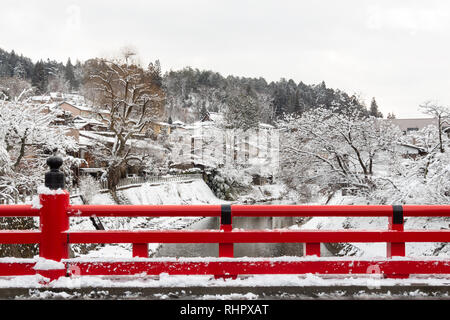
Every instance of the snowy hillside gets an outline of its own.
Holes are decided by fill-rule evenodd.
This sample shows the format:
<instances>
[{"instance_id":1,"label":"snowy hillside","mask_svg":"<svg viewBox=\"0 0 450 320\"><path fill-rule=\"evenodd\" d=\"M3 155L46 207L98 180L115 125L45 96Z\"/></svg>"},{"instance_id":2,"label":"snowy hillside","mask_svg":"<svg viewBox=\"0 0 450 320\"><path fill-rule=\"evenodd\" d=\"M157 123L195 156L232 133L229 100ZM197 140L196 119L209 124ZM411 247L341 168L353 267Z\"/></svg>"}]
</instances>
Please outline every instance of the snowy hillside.
<instances>
[{"instance_id":1,"label":"snowy hillside","mask_svg":"<svg viewBox=\"0 0 450 320\"><path fill-rule=\"evenodd\" d=\"M267 202L271 202L281 200L286 197L288 191L286 189L284 185L280 184L269 184L260 186L252 185L250 189L246 194L240 195L237 202L243 204L247 204Z\"/></svg>"},{"instance_id":2,"label":"snowy hillside","mask_svg":"<svg viewBox=\"0 0 450 320\"><path fill-rule=\"evenodd\" d=\"M174 183L152 184L144 184L140 187L127 189L119 192L129 200L131 205L144 205L148 204L155 205L164 205L169 204L178 205L188 204L192 205L201 204L217 204L225 202L215 197L215 196L203 180L193 180L195 181L184 183Z\"/></svg>"}]
</instances>

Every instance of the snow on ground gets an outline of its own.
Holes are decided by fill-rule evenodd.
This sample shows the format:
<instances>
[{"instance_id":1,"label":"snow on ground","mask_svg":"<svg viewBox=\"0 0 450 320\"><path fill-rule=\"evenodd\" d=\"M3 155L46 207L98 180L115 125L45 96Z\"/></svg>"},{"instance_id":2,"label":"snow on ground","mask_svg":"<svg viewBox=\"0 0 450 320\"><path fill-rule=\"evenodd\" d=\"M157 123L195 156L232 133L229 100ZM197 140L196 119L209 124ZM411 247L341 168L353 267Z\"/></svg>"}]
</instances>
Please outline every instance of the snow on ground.
<instances>
[{"instance_id":1,"label":"snow on ground","mask_svg":"<svg viewBox=\"0 0 450 320\"><path fill-rule=\"evenodd\" d=\"M111 195L108 193L98 193L93 196L91 204L107 205L111 205L116 204L113 199Z\"/></svg>"},{"instance_id":2,"label":"snow on ground","mask_svg":"<svg viewBox=\"0 0 450 320\"><path fill-rule=\"evenodd\" d=\"M245 276L234 279L214 279L214 276L202 275L170 275L163 273L158 276L81 276L63 277L47 284L43 284L44 277L40 275L8 277L0 277L0 288L65 288L72 289L90 287L94 287L99 289L106 288L114 288L127 287L140 288L151 287L155 288L174 287L180 288L199 287L293 287L316 286L338 287L353 286L366 286L370 288L388 286L410 286L419 284L433 286L446 286L450 285L450 278L427 276L412 276L407 279L385 279L376 274L368 274L363 277L357 275L341 277L336 276L332 277L309 274L301 275L261 275Z\"/></svg>"},{"instance_id":3,"label":"snow on ground","mask_svg":"<svg viewBox=\"0 0 450 320\"><path fill-rule=\"evenodd\" d=\"M158 205L168 204L179 205L215 204L224 203L224 201L217 198L215 196L203 180L196 180L186 183L169 183L153 184L147 183L138 188L132 188L119 191L128 198L133 205L151 204Z\"/></svg>"},{"instance_id":4,"label":"snow on ground","mask_svg":"<svg viewBox=\"0 0 450 320\"><path fill-rule=\"evenodd\" d=\"M250 203L248 204L259 202L269 202L273 201L280 200L288 193L284 185L278 184L267 184L259 186L258 185L252 186L251 191L244 195L240 196L237 202L241 204Z\"/></svg>"}]
</instances>

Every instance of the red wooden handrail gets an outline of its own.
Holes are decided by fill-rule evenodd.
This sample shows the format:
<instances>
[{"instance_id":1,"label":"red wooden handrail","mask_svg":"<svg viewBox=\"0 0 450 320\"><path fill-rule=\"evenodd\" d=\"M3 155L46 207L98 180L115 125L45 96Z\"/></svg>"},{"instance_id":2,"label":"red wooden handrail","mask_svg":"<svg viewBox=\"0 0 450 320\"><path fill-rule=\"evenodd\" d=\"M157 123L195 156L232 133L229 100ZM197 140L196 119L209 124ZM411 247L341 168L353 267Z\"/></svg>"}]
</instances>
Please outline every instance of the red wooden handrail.
<instances>
[{"instance_id":1,"label":"red wooden handrail","mask_svg":"<svg viewBox=\"0 0 450 320\"><path fill-rule=\"evenodd\" d=\"M403 205L403 212L404 216L417 217L450 217L450 205Z\"/></svg>"},{"instance_id":2,"label":"red wooden handrail","mask_svg":"<svg viewBox=\"0 0 450 320\"><path fill-rule=\"evenodd\" d=\"M78 267L86 275L91 270L95 274L131 274L145 271L149 274L157 274L165 270L175 274L197 274L232 275L248 273L302 273L306 272L335 273L351 273L360 272L371 264L384 268L383 272L390 276L403 276L413 273L450 273L450 260L410 260L401 262L388 259L397 256L405 256L405 242L450 242L450 230L403 230L404 216L414 217L423 216L435 217L440 216L450 217L450 205L360 206L261 205L98 205L69 205L69 194L65 192L52 192L40 195L40 209L28 205L0 205L0 217L25 216L40 216L40 230L0 230L0 243L13 244L38 243L40 257L64 263L65 269L45 270L36 271L53 279L66 275L71 267ZM323 260L315 262L307 261L263 261L247 262L239 260L187 262L172 261L100 262L78 262L68 259L68 247L70 243L133 243L133 257L148 257L148 243L218 243L220 258L233 257L234 243L305 243L304 254L320 256L320 243L332 243L335 242L387 242L387 259L382 261L363 262L357 259L346 262ZM180 216L220 217L220 230L139 230L75 231L69 229L69 218L88 216L109 217L141 217ZM231 228L233 217L269 217L335 216L344 217L388 217L389 230L299 230L286 229L264 230L244 230ZM30 263L0 262L0 275L32 274ZM356 262L358 267L354 268Z\"/></svg>"},{"instance_id":3,"label":"red wooden handrail","mask_svg":"<svg viewBox=\"0 0 450 320\"><path fill-rule=\"evenodd\" d=\"M41 238L41 232L39 231L27 230L4 230L0 231L0 243L7 244L28 244L39 243Z\"/></svg>"},{"instance_id":4,"label":"red wooden handrail","mask_svg":"<svg viewBox=\"0 0 450 320\"><path fill-rule=\"evenodd\" d=\"M305 205L232 205L232 212L233 216L250 217L275 216L282 217L286 216L295 217L330 217L334 216L339 217L387 217L392 215L392 206L384 205L361 206L357 205Z\"/></svg>"},{"instance_id":5,"label":"red wooden handrail","mask_svg":"<svg viewBox=\"0 0 450 320\"><path fill-rule=\"evenodd\" d=\"M222 232L217 230L180 230L148 231L144 230L138 231L109 230L107 231L70 231L62 235L62 238L68 237L70 243L186 243L311 243L324 242L329 243L352 242L358 243L371 242L450 242L450 230L444 230L432 231L428 230L388 231L372 231L350 230L329 231L321 230L289 230L253 230Z\"/></svg>"},{"instance_id":6,"label":"red wooden handrail","mask_svg":"<svg viewBox=\"0 0 450 320\"><path fill-rule=\"evenodd\" d=\"M231 205L233 217L390 217L393 213L393 207L389 205L281 205ZM73 205L68 207L67 214L71 217L86 217L90 216L107 217L148 217L177 216L190 217L194 216L209 217L216 217L221 215L221 205ZM403 215L414 217L450 217L450 205L403 205ZM39 215L37 210L35 216Z\"/></svg>"},{"instance_id":7,"label":"red wooden handrail","mask_svg":"<svg viewBox=\"0 0 450 320\"><path fill-rule=\"evenodd\" d=\"M418 260L349 260L343 261L338 259L330 260L325 259L317 260L299 259L290 261L276 258L257 261L250 261L234 258L234 262L228 259L207 261L203 259L184 261L176 260L164 261L153 259L146 261L87 261L67 260L69 274L72 270L78 275L123 275L138 274L159 275L164 272L173 275L184 275L188 274L203 275L227 275L284 274L302 274L313 273L333 275L373 273L374 270L387 276L402 278L407 274L447 274L450 269L450 261L439 259L422 261Z\"/></svg>"},{"instance_id":8,"label":"red wooden handrail","mask_svg":"<svg viewBox=\"0 0 450 320\"><path fill-rule=\"evenodd\" d=\"M37 217L41 214L40 213L39 209L31 207L33 206L31 205L0 205L0 217Z\"/></svg>"},{"instance_id":9,"label":"red wooden handrail","mask_svg":"<svg viewBox=\"0 0 450 320\"><path fill-rule=\"evenodd\" d=\"M67 208L67 214L72 217L84 217L88 216L109 217L153 217L172 216L191 217L195 216L212 217L220 216L221 212L221 205L73 205Z\"/></svg>"}]
</instances>

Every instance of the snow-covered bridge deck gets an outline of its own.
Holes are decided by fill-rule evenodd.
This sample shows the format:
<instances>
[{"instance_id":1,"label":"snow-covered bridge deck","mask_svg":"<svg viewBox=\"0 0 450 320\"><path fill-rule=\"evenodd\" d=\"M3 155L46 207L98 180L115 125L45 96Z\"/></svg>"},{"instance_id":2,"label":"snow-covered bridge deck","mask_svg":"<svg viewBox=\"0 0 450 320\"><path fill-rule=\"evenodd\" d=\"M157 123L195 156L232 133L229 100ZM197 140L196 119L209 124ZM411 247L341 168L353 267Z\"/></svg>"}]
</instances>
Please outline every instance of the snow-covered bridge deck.
<instances>
[{"instance_id":1,"label":"snow-covered bridge deck","mask_svg":"<svg viewBox=\"0 0 450 320\"><path fill-rule=\"evenodd\" d=\"M333 276L321 275L258 275L224 280L206 276L172 276L163 274L155 277L119 276L82 276L73 278L61 278L48 285L41 285L41 276L0 277L0 299L151 299L259 299L370 299L374 298L393 299L450 299L450 276L419 276L406 279L384 279L376 275Z\"/></svg>"}]
</instances>

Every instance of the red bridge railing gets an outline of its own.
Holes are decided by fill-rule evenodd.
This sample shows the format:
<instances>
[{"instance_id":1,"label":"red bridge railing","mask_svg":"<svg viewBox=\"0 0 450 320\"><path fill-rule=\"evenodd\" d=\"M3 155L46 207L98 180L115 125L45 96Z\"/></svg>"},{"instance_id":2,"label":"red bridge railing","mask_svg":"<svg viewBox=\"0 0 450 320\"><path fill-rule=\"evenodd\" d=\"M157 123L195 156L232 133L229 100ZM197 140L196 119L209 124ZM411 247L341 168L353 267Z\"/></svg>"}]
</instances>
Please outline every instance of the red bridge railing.
<instances>
[{"instance_id":1,"label":"red bridge railing","mask_svg":"<svg viewBox=\"0 0 450 320\"><path fill-rule=\"evenodd\" d=\"M41 274L53 280L63 276L80 275L126 275L139 274L158 275L162 273L181 274L214 275L218 277L233 277L250 274L303 274L308 273L331 274L349 274L380 273L387 277L407 277L411 274L450 274L450 259L446 257L405 258L405 242L450 242L450 230L404 230L404 217L449 217L450 205L358 206L251 205L94 205L69 205L69 193L60 189L40 194L40 209L29 205L0 205L0 217L40 217L40 230L27 231L5 230L0 231L0 244L18 244L39 243L39 257L55 262L40 264L33 259L18 259L0 258L0 276ZM135 231L113 230L77 231L69 229L69 218L92 217L146 217L181 216L220 217L220 230L143 230ZM388 230L297 230L285 229L263 230L244 230L231 228L233 217L315 217L386 217L389 221ZM387 242L386 258L381 259L341 258L320 258L320 243L339 243L344 242ZM148 243L218 243L218 258L148 258ZM69 245L80 243L131 243L133 247L133 258L120 260L84 259L69 259ZM234 243L304 243L304 257L246 258L234 258ZM55 189L64 185L51 181L51 174L45 184ZM53 167L51 172L56 174L58 170Z\"/></svg>"}]
</instances>

